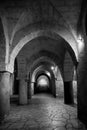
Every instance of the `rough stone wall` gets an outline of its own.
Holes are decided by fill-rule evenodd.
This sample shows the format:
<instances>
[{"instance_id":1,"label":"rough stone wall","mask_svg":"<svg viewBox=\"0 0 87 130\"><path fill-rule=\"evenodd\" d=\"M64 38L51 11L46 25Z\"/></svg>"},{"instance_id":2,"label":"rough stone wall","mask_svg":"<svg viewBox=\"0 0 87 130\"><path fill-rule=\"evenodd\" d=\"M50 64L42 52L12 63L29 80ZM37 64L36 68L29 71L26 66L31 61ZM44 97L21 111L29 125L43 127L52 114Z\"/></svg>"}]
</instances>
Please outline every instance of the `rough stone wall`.
<instances>
[{"instance_id":1,"label":"rough stone wall","mask_svg":"<svg viewBox=\"0 0 87 130\"><path fill-rule=\"evenodd\" d=\"M67 51L65 55L64 66L64 81L73 81L74 71L74 65L71 57L69 53Z\"/></svg>"},{"instance_id":2,"label":"rough stone wall","mask_svg":"<svg viewBox=\"0 0 87 130\"><path fill-rule=\"evenodd\" d=\"M6 44L5 41L6 43L5 38L3 27L1 17L0 20L0 71L6 70L5 69L5 63L6 49Z\"/></svg>"},{"instance_id":3,"label":"rough stone wall","mask_svg":"<svg viewBox=\"0 0 87 130\"><path fill-rule=\"evenodd\" d=\"M57 67L57 72L55 81L56 87L56 96L62 98L60 97L64 97L64 85L63 78L59 69Z\"/></svg>"},{"instance_id":4,"label":"rough stone wall","mask_svg":"<svg viewBox=\"0 0 87 130\"><path fill-rule=\"evenodd\" d=\"M60 79L61 80L56 80L56 96L59 98L63 98L64 96L64 84L62 80ZM77 81L73 81L72 83L73 89L73 94L76 99L77 99Z\"/></svg>"}]
</instances>

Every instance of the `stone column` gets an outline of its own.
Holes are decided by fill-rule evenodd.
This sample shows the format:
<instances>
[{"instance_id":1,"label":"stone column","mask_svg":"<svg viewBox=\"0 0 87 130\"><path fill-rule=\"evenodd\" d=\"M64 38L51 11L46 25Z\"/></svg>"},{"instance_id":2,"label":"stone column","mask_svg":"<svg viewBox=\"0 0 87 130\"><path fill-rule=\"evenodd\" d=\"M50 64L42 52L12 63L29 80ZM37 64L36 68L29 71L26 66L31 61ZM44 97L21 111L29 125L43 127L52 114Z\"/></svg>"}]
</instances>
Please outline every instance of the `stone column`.
<instances>
[{"instance_id":1,"label":"stone column","mask_svg":"<svg viewBox=\"0 0 87 130\"><path fill-rule=\"evenodd\" d=\"M19 84L19 103L20 105L24 105L28 103L27 94L27 82L25 82L25 79L20 79Z\"/></svg>"},{"instance_id":2,"label":"stone column","mask_svg":"<svg viewBox=\"0 0 87 130\"><path fill-rule=\"evenodd\" d=\"M34 94L34 83L32 83L31 86L31 93L33 97Z\"/></svg>"},{"instance_id":3,"label":"stone column","mask_svg":"<svg viewBox=\"0 0 87 130\"><path fill-rule=\"evenodd\" d=\"M34 82L34 94L38 93L37 92L36 82Z\"/></svg>"},{"instance_id":4,"label":"stone column","mask_svg":"<svg viewBox=\"0 0 87 130\"><path fill-rule=\"evenodd\" d=\"M78 114L77 112L79 120L85 124L87 128L87 39L86 37L85 42L86 44L85 49L83 53L82 57L80 57L80 59L77 70L77 86L78 84L77 91L77 104L78 102L77 108L78 112L77 110Z\"/></svg>"},{"instance_id":5,"label":"stone column","mask_svg":"<svg viewBox=\"0 0 87 130\"><path fill-rule=\"evenodd\" d=\"M72 81L68 81L64 82L64 103L67 104L74 104L74 99L73 90Z\"/></svg>"},{"instance_id":6,"label":"stone column","mask_svg":"<svg viewBox=\"0 0 87 130\"><path fill-rule=\"evenodd\" d=\"M13 91L14 83L14 74L11 74L10 79L10 95L13 95Z\"/></svg>"},{"instance_id":7,"label":"stone column","mask_svg":"<svg viewBox=\"0 0 87 130\"><path fill-rule=\"evenodd\" d=\"M56 97L56 90L55 79L52 79L52 90L51 90L54 97Z\"/></svg>"},{"instance_id":8,"label":"stone column","mask_svg":"<svg viewBox=\"0 0 87 130\"><path fill-rule=\"evenodd\" d=\"M34 83L30 83L28 89L28 98L31 99L34 92L33 93L34 89L33 91Z\"/></svg>"},{"instance_id":9,"label":"stone column","mask_svg":"<svg viewBox=\"0 0 87 130\"><path fill-rule=\"evenodd\" d=\"M9 112L10 108L10 73L8 72L0 72L0 123L2 121Z\"/></svg>"}]
</instances>

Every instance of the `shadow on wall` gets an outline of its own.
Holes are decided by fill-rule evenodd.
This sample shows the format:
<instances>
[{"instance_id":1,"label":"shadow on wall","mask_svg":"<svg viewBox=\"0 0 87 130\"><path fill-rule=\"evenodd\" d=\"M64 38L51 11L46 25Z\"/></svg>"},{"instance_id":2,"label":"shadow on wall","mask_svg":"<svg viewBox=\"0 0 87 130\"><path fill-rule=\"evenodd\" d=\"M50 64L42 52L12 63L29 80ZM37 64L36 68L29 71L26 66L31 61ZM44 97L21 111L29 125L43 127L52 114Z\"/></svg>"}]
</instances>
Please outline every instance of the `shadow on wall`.
<instances>
[{"instance_id":1,"label":"shadow on wall","mask_svg":"<svg viewBox=\"0 0 87 130\"><path fill-rule=\"evenodd\" d=\"M62 80L60 80L58 81L57 79L56 84L56 96L62 98L64 98L64 84ZM73 90L74 98L77 98L77 81L75 80L73 80L72 85L73 86Z\"/></svg>"}]
</instances>

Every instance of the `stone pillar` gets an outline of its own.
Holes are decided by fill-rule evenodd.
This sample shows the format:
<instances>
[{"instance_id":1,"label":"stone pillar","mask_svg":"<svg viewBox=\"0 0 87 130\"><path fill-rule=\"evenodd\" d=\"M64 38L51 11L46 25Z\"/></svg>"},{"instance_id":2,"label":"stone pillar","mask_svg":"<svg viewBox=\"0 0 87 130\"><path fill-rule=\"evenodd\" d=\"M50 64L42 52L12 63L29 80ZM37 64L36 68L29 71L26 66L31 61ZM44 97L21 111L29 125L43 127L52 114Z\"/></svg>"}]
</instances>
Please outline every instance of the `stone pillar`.
<instances>
[{"instance_id":1,"label":"stone pillar","mask_svg":"<svg viewBox=\"0 0 87 130\"><path fill-rule=\"evenodd\" d=\"M33 84L32 82L31 87L32 97L34 94L34 82Z\"/></svg>"},{"instance_id":2,"label":"stone pillar","mask_svg":"<svg viewBox=\"0 0 87 130\"><path fill-rule=\"evenodd\" d=\"M56 99L56 85L54 85L53 91L53 95Z\"/></svg>"},{"instance_id":3,"label":"stone pillar","mask_svg":"<svg viewBox=\"0 0 87 130\"><path fill-rule=\"evenodd\" d=\"M56 96L56 86L54 78L52 81L52 93L55 98Z\"/></svg>"},{"instance_id":4,"label":"stone pillar","mask_svg":"<svg viewBox=\"0 0 87 130\"><path fill-rule=\"evenodd\" d=\"M20 105L24 105L28 103L27 94L27 81L26 83L24 79L20 79L19 84L19 103Z\"/></svg>"},{"instance_id":5,"label":"stone pillar","mask_svg":"<svg viewBox=\"0 0 87 130\"><path fill-rule=\"evenodd\" d=\"M34 89L33 91L34 87L34 83L31 82L29 85L28 90L28 99L31 99L33 94L34 94Z\"/></svg>"},{"instance_id":6,"label":"stone pillar","mask_svg":"<svg viewBox=\"0 0 87 130\"><path fill-rule=\"evenodd\" d=\"M14 74L11 74L10 79L10 95L13 95L13 91L14 83Z\"/></svg>"},{"instance_id":7,"label":"stone pillar","mask_svg":"<svg viewBox=\"0 0 87 130\"><path fill-rule=\"evenodd\" d=\"M34 82L34 94L38 93L37 92L37 89L36 82Z\"/></svg>"},{"instance_id":8,"label":"stone pillar","mask_svg":"<svg viewBox=\"0 0 87 130\"><path fill-rule=\"evenodd\" d=\"M31 90L31 83L28 88L28 99L31 99L32 95Z\"/></svg>"},{"instance_id":9,"label":"stone pillar","mask_svg":"<svg viewBox=\"0 0 87 130\"><path fill-rule=\"evenodd\" d=\"M77 108L78 112L77 110L78 114L78 116L79 120L85 124L87 128L87 38L85 42L86 44L85 50L82 57L80 57L80 59L77 70L77 86L78 84L77 91L77 104L78 102Z\"/></svg>"},{"instance_id":10,"label":"stone pillar","mask_svg":"<svg viewBox=\"0 0 87 130\"><path fill-rule=\"evenodd\" d=\"M10 108L10 73L8 72L0 72L0 123L2 121L9 112Z\"/></svg>"},{"instance_id":11,"label":"stone pillar","mask_svg":"<svg viewBox=\"0 0 87 130\"><path fill-rule=\"evenodd\" d=\"M74 104L74 100L73 91L72 81L66 81L68 82L64 82L64 103L67 104Z\"/></svg>"}]
</instances>

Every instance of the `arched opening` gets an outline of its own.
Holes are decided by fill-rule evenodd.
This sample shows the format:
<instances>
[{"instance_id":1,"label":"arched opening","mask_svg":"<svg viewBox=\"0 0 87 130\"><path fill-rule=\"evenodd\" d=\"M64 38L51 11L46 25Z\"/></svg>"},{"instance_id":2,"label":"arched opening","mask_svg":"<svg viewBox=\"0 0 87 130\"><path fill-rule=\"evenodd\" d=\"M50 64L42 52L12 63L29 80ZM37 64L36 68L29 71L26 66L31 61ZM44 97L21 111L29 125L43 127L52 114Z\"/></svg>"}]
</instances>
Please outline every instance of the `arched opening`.
<instances>
[{"instance_id":1,"label":"arched opening","mask_svg":"<svg viewBox=\"0 0 87 130\"><path fill-rule=\"evenodd\" d=\"M50 38L54 40L62 40L62 41L65 45L64 44L65 48L68 48L66 49L71 50L70 53L73 52L74 56L72 55L71 53L72 57L74 57L76 62L78 59L78 53L77 44L74 38L69 34L67 35L70 35L69 42L67 37L66 39L67 36L61 37L63 36L58 33L54 31L56 30L52 29L54 30L50 30L48 31L47 29L43 30L44 29L37 31L35 29L35 32L33 32L30 34L29 34L22 39L18 43L14 48L11 53L10 58L10 62L6 68L11 72L15 71L14 70L13 68L14 64L14 60L15 58L21 50L26 44L31 42L31 41L40 37L46 37Z\"/></svg>"},{"instance_id":2,"label":"arched opening","mask_svg":"<svg viewBox=\"0 0 87 130\"><path fill-rule=\"evenodd\" d=\"M49 80L49 89L48 93L52 94L54 97L56 95L56 91L55 86L56 88L55 81L55 76L53 72L49 69L49 64L48 66L46 65L47 66L41 65L38 66L34 68L36 69L32 68L35 69L31 71L31 82L30 80L31 84L30 82L31 85L30 86L32 90L34 90L34 94L38 93L37 92L37 87L38 83L37 85L38 77L42 75L46 76ZM33 88L34 89L32 89L32 88Z\"/></svg>"},{"instance_id":3,"label":"arched opening","mask_svg":"<svg viewBox=\"0 0 87 130\"><path fill-rule=\"evenodd\" d=\"M36 50L37 53L35 53L34 57L35 57L35 56L38 52L39 53L39 57L41 57L41 55L45 54L45 56L48 55L46 56L53 58L51 59L55 59L52 61L56 61L56 58L57 60L57 65L59 65L60 70L64 70L63 69L63 62L65 53L65 49L62 53L62 57L60 54L61 52L60 50L58 54L54 53L56 52L50 52L54 49L52 48L51 47L52 50L51 51L47 50L46 51L46 47L45 49L37 51ZM70 55L71 55L73 60L72 60L76 66L76 62L77 63L75 55L71 47L71 46L68 45L64 40L60 38L61 40L59 41L63 40L63 41L57 44L57 41L55 41L57 46L56 47L57 49L59 45L60 48L64 48L69 51ZM26 49L27 45L28 45L29 47L34 46L32 45L33 43L35 45L35 44L37 41L36 40L40 41L42 38L42 40L45 39L45 41L49 39L50 38L44 37L40 37L37 39L31 40L30 43L32 43L32 44L29 46L29 44L27 42L26 47L24 46L26 45L22 46L25 47ZM37 59L36 58L32 58L31 59L32 55L31 56L30 58L29 56L29 54L26 59L26 57L22 57L24 58L22 59L25 60L23 64L25 64L26 66L26 68L27 68L26 62L28 63L31 62L32 63L31 66L33 65L33 61ZM56 82L53 84L57 84L55 85L58 86L60 83L62 87L63 85L63 79L61 78L62 79L58 79L56 76L55 79L56 77ZM24 73L26 73L26 77L28 77L28 73L27 69L26 70ZM62 74L63 77L63 72L61 71L60 72L60 76ZM59 89L57 86L58 90L57 96L58 94L59 96L58 92L59 94ZM25 74L23 78L25 81ZM55 57L57 54L58 60L56 57ZM24 69L25 69L24 67L23 69L22 67L22 72L23 70ZM50 55L54 54L54 56L52 56ZM34 52L32 52L30 53L32 54ZM29 59L28 61L28 56L29 57ZM42 63L41 59L40 60ZM33 47L37 47L35 46ZM33 50L29 50L31 51ZM34 84L33 82L32 84ZM52 42L53 44L53 41ZM22 55L23 56L23 53ZM38 57L37 58L38 60ZM48 62L48 59L47 60ZM29 67L30 69L30 66ZM35 67L36 69L36 66ZM61 91L61 88L60 89ZM55 94L56 96L56 93Z\"/></svg>"},{"instance_id":4,"label":"arched opening","mask_svg":"<svg viewBox=\"0 0 87 130\"><path fill-rule=\"evenodd\" d=\"M51 85L49 77L45 74L42 74L38 76L36 80L36 93L40 93L43 92L41 93L46 92L44 93L48 92L49 93L50 88L49 90L50 86L50 83Z\"/></svg>"},{"instance_id":5,"label":"arched opening","mask_svg":"<svg viewBox=\"0 0 87 130\"><path fill-rule=\"evenodd\" d=\"M60 57L56 54L53 52L46 50L43 50L39 51L39 52L32 55L28 61L27 59L27 70L26 68L27 72L27 76L29 72L33 73L30 71L32 71L38 67L36 66L39 66L41 64L46 64L44 63L49 64L51 64L49 66L49 70L50 68L53 72L54 70L52 70L52 65L54 68L55 69L55 66L59 66L57 67L59 68L61 77L63 78L63 69Z\"/></svg>"},{"instance_id":6,"label":"arched opening","mask_svg":"<svg viewBox=\"0 0 87 130\"><path fill-rule=\"evenodd\" d=\"M60 70L63 70L63 63L65 52L66 49L67 51L68 50L73 60L72 60L76 66L77 63L76 54L72 48L73 47L69 45L63 38L58 35L58 37L57 37L59 42L57 45L57 39L55 40L56 44L56 46L53 50L53 48L51 48L52 50L50 51L54 50L56 50L56 48L60 48L58 53L57 56L59 56L57 60L59 63L58 63ZM53 37L53 39L48 35L50 33L46 33L47 35L44 36L44 32L43 34L42 32L40 36L39 34L35 32L35 34L38 34L34 37L36 39L33 39L33 37L32 36L29 40L29 36L26 40L25 38L25 41L20 41L16 47L14 49L11 54L13 54L11 56L13 57L17 55L20 51L21 50L23 50L21 49L27 45L28 45L30 47L34 45L31 45L34 43L35 43L36 40L42 41L40 40L42 39L46 39L45 41L48 42L46 40L48 39L52 40L56 39ZM48 51L50 47L52 47L54 46L50 46L49 48L46 49L46 48L42 50L46 50L42 52L44 53L42 54L49 55L51 54L46 52L51 52L49 51ZM60 85L61 83L63 87L63 80L61 80ZM65 51L60 51L61 47L63 49L65 49L63 50ZM55 51L55 54L53 51L52 54L53 52L55 56L57 52ZM28 58L25 59L28 59L24 62L28 61L29 63ZM62 76L63 76L63 72L61 71ZM12 57L12 63L13 61L14 57L13 59ZM58 82L57 80L57 84L60 84ZM29 45L29 44L30 43L33 43L31 44L30 45L30 46ZM36 48L35 45L34 47ZM54 59L56 60L55 57ZM27 69L26 71L28 72ZM29 42L28 44L27 42L28 42ZM18 46L18 50L17 48ZM62 52L62 54L60 53ZM32 60L32 58L30 59ZM30 62L32 63L32 61ZM32 66L32 64L30 65ZM34 84L33 82L32 84ZM56 96L56 93L55 94Z\"/></svg>"}]
</instances>

